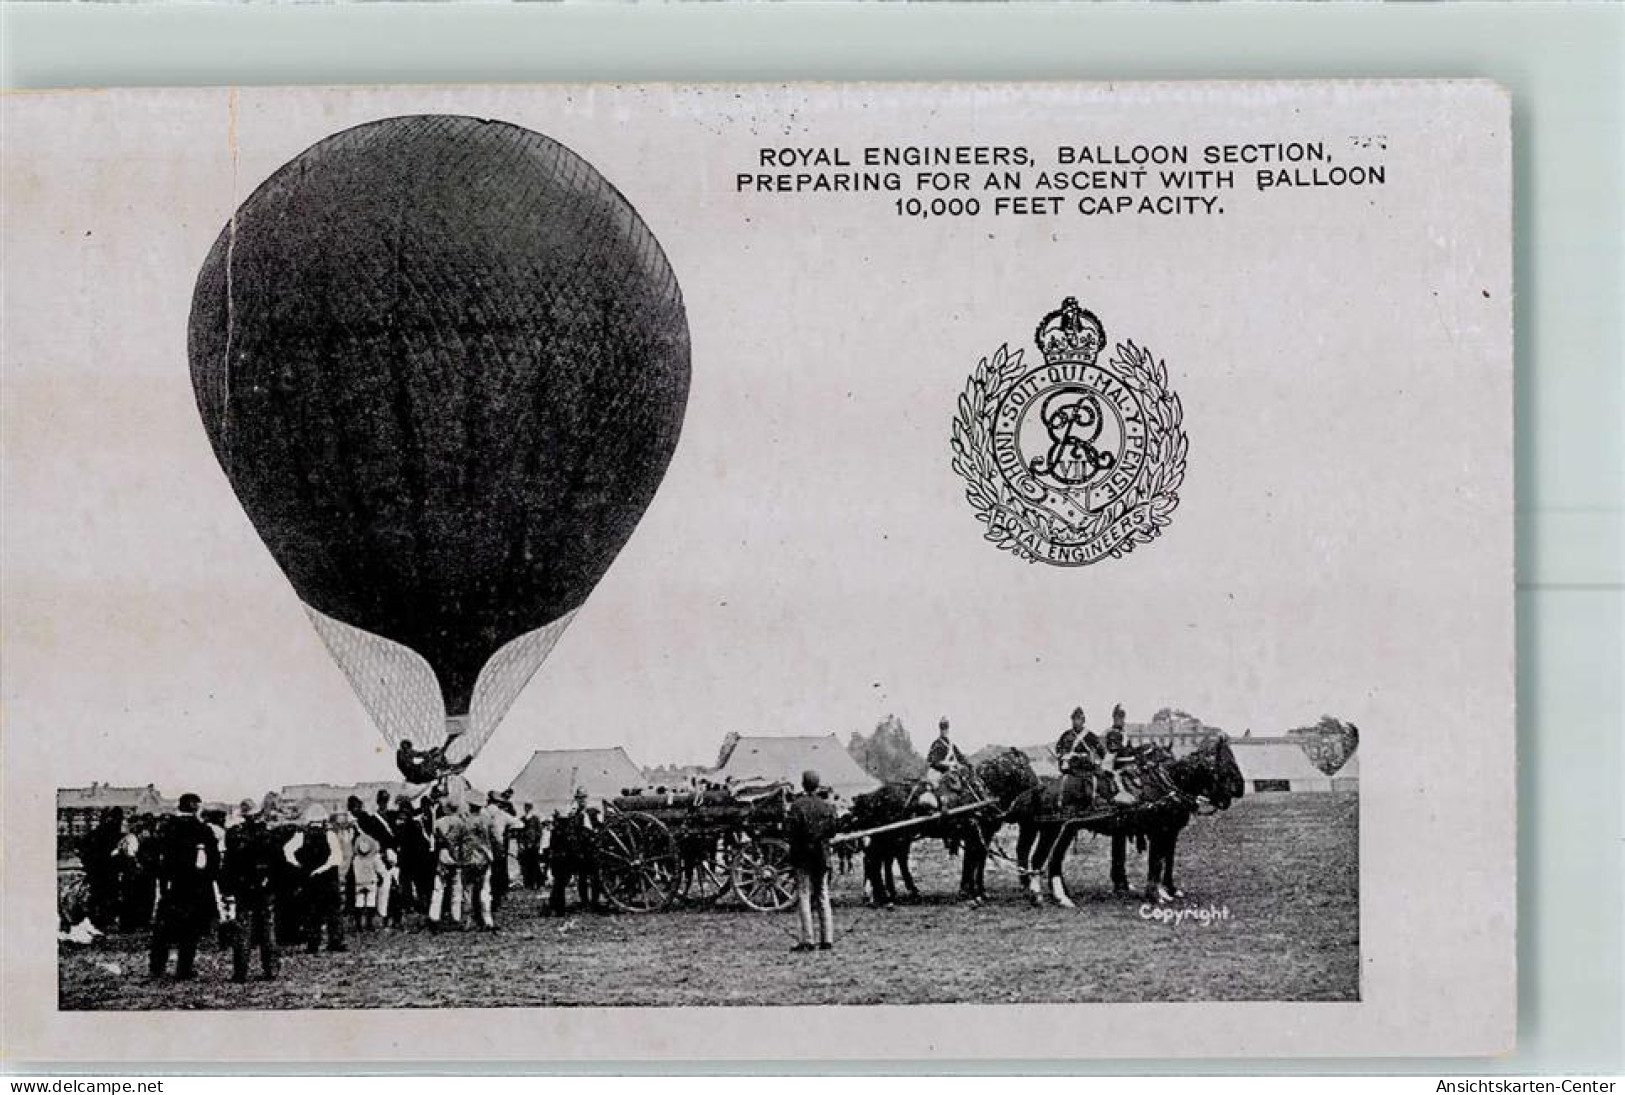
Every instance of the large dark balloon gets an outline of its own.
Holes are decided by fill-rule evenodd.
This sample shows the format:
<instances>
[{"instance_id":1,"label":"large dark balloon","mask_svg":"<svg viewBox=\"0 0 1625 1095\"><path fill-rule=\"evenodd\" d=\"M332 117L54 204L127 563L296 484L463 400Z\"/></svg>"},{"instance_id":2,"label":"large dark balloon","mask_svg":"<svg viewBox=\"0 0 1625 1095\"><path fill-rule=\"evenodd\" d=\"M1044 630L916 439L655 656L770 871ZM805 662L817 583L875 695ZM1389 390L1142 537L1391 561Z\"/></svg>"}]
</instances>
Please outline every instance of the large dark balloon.
<instances>
[{"instance_id":1,"label":"large dark balloon","mask_svg":"<svg viewBox=\"0 0 1625 1095\"><path fill-rule=\"evenodd\" d=\"M197 402L215 452L253 524L303 600L321 613L411 647L430 663L439 678L448 716L465 715L478 671L499 646L578 607L627 541L658 487L678 441L690 384L689 339L680 290L660 246L627 200L589 164L556 141L513 125L454 116L411 116L362 125L319 142L276 172L242 204L211 250L196 281L188 349Z\"/></svg>"}]
</instances>

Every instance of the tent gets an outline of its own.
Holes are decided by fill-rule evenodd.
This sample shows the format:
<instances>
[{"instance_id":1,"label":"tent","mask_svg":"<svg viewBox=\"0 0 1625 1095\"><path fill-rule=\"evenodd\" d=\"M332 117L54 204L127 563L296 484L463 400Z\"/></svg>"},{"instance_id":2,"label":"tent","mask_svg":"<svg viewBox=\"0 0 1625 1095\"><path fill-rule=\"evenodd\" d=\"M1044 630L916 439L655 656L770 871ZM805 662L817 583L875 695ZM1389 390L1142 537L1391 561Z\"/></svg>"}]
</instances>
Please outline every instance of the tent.
<instances>
[{"instance_id":1,"label":"tent","mask_svg":"<svg viewBox=\"0 0 1625 1095\"><path fill-rule=\"evenodd\" d=\"M1360 774L1359 753L1352 754L1339 770L1331 778L1332 790L1339 792L1359 792Z\"/></svg>"},{"instance_id":2,"label":"tent","mask_svg":"<svg viewBox=\"0 0 1625 1095\"><path fill-rule=\"evenodd\" d=\"M877 789L881 782L867 773L856 763L834 734L818 736L740 736L732 740L731 747L725 745L723 763L709 778L714 781L755 779L788 782L798 786L803 772L810 769L818 772L824 785L846 798Z\"/></svg>"},{"instance_id":3,"label":"tent","mask_svg":"<svg viewBox=\"0 0 1625 1095\"><path fill-rule=\"evenodd\" d=\"M1269 738L1254 737L1229 740L1250 794L1278 792L1328 792L1332 790L1332 780L1312 764L1301 745L1291 739L1283 737Z\"/></svg>"},{"instance_id":4,"label":"tent","mask_svg":"<svg viewBox=\"0 0 1625 1095\"><path fill-rule=\"evenodd\" d=\"M642 771L620 747L599 749L549 750L536 751L510 784L514 791L513 801L516 809L522 809L524 802L533 803L537 812L545 817L555 811L566 811L572 804L576 787L585 787L592 802L615 797L630 789L641 788L645 782Z\"/></svg>"}]
</instances>

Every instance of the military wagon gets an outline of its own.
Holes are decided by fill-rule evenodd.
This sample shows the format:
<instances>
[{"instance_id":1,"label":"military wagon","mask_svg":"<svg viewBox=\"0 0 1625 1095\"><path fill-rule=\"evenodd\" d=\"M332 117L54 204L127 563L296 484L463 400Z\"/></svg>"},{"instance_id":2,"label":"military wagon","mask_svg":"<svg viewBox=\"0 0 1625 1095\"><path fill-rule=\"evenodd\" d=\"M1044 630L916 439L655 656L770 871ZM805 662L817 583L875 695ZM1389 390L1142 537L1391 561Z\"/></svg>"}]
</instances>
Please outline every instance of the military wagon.
<instances>
[{"instance_id":1,"label":"military wagon","mask_svg":"<svg viewBox=\"0 0 1625 1095\"><path fill-rule=\"evenodd\" d=\"M787 909L795 900L794 879L784 829L794 789L786 782L706 787L691 790L631 792L606 800L603 824L592 845L602 893L613 906L628 912L655 912L677 904L709 906L732 897L750 909L769 912Z\"/></svg>"}]
</instances>

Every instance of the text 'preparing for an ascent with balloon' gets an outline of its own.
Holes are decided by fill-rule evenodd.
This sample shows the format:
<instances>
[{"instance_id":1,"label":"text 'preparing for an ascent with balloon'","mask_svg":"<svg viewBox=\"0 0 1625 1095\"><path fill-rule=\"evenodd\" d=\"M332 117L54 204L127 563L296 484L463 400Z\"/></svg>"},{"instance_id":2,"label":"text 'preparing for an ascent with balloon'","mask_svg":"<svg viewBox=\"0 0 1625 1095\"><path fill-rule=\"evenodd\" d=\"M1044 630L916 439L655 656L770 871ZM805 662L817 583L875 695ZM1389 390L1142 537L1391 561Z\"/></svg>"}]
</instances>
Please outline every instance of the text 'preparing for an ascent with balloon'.
<instances>
[{"instance_id":1,"label":"text 'preparing for an ascent with balloon'","mask_svg":"<svg viewBox=\"0 0 1625 1095\"><path fill-rule=\"evenodd\" d=\"M735 171L732 184L737 194L780 200L862 199L902 218L1220 216L1254 202L1290 193L1380 189L1387 184L1385 135L1344 135L1335 137L1237 142L1159 143L1062 143L1046 148L1022 145L762 146L753 150L751 162Z\"/></svg>"}]
</instances>

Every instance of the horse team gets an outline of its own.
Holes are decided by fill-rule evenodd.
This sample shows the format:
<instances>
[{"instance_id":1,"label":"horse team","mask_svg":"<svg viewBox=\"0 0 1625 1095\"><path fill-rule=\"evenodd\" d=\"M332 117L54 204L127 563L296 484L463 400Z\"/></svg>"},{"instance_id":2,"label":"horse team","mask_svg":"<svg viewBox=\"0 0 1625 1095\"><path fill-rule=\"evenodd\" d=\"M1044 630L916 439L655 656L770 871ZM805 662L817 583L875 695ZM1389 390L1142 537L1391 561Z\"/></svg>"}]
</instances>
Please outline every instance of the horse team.
<instances>
[{"instance_id":1,"label":"horse team","mask_svg":"<svg viewBox=\"0 0 1625 1095\"><path fill-rule=\"evenodd\" d=\"M1066 854L1081 830L1107 836L1112 842L1111 879L1115 893L1129 892L1126 864L1128 841L1147 853L1146 900L1165 903L1182 896L1173 874L1178 836L1193 816L1225 809L1243 794L1244 780L1226 736L1217 735L1194 751L1177 759L1164 750L1151 761L1156 779L1144 781L1153 788L1128 805L1108 793L1113 784L1088 778L1039 777L1026 753L1010 747L978 763L954 766L948 778L925 782L896 782L854 797L846 828L858 832L910 822L867 838L864 849L864 874L871 901L884 905L896 901L898 878L910 895L918 895L908 868L909 851L916 839L938 839L963 850L959 896L976 905L986 897L985 872L989 857L1013 858L1022 880L1035 901L1073 907L1061 872ZM1017 827L1015 857L1004 857L995 840L1005 825Z\"/></svg>"}]
</instances>

